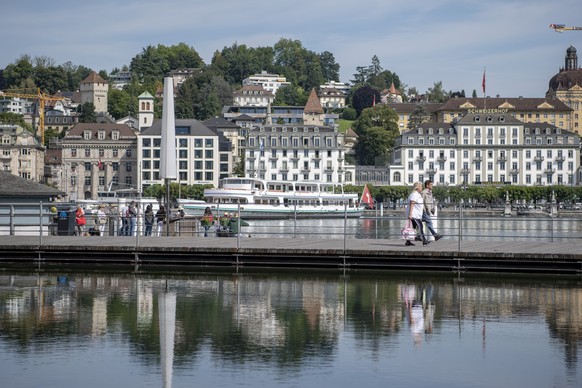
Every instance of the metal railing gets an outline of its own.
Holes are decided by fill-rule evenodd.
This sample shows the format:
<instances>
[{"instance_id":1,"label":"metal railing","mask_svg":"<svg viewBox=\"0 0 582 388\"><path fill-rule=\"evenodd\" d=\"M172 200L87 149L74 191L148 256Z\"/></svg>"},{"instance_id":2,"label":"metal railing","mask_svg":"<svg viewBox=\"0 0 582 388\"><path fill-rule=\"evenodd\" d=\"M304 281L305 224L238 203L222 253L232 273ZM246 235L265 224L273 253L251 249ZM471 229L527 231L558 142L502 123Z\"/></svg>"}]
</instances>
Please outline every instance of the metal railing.
<instances>
[{"instance_id":1,"label":"metal railing","mask_svg":"<svg viewBox=\"0 0 582 388\"><path fill-rule=\"evenodd\" d=\"M502 207L476 209L460 203L441 210L437 217L433 218L436 230L448 239L468 240L561 241L582 238L582 210L560 210L556 217L552 216L544 209L537 208L531 209L512 210L510 217ZM378 210L364 212L360 218L348 217L347 207L332 217L320 216L305 218L298 206L286 219L255 219L245 216L244 206L238 208L239 219L248 222L249 226L238 226L239 233L231 235L238 238L258 237L269 238L285 237L300 238L336 238L345 240L352 239L399 239L405 220L403 207L387 209L380 206ZM42 244L42 236L70 236L78 233L73 219L75 206L70 203L41 203L0 203L0 235L23 236L38 236ZM125 228L124 217L117 213L107 214L107 221L100 226L96 214L86 214L86 225L82 234L86 236L114 236L122 238L135 238L137 244L141 238L168 237L166 224L158 225L155 219L150 234L142 213L138 214L131 229L132 221L128 219L129 231ZM171 213L169 237L180 236L203 237L219 237L220 224L218 220L222 214L215 214L213 222L206 232L198 217L181 217Z\"/></svg>"}]
</instances>

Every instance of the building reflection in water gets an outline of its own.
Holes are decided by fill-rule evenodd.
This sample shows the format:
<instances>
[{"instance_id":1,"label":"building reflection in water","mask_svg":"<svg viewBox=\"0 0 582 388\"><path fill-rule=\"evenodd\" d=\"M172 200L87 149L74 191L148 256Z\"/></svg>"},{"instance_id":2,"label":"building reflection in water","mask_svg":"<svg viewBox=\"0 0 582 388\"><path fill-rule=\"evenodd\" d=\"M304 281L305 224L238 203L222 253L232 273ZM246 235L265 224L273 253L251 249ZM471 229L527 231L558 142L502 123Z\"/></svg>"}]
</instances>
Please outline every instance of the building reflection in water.
<instances>
[{"instance_id":1,"label":"building reflection in water","mask_svg":"<svg viewBox=\"0 0 582 388\"><path fill-rule=\"evenodd\" d=\"M421 352L431 340L444 335L443 326L458 324L459 336L467 335L464 325L478 326L485 354L487 333L499 322L516 323L516 334L526 324L540 320L546 325L549 336L561 343L565 364L574 374L577 369L578 346L582 338L582 290L576 280L472 277L461 279L446 275L437 277L387 274L238 274L218 274L182 276L79 274L56 275L44 274L7 274L0 276L0 341L12 340L10 346L28 348L36 341L51 342L57 333L60 337L85 335L95 338L122 331L129 345L140 350L133 355L149 361L154 353L159 354L163 387L172 387L174 365L189 363L210 343L213 356L238 363L250 359L283 367L314 358L331 359L338 350L341 335L349 332L360 346L378 351L388 338L392 342L401 335L410 341L410 345ZM156 323L155 298L159 307Z\"/></svg>"}]
</instances>

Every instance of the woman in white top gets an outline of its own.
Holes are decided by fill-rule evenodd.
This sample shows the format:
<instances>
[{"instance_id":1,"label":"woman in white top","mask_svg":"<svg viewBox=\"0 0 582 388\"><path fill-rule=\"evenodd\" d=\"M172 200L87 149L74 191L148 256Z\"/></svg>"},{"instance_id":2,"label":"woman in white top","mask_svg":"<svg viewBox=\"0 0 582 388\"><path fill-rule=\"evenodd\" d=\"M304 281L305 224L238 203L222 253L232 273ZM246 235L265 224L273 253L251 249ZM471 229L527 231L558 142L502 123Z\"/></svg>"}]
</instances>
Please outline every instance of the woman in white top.
<instances>
[{"instance_id":1,"label":"woman in white top","mask_svg":"<svg viewBox=\"0 0 582 388\"><path fill-rule=\"evenodd\" d=\"M413 189L407 200L408 205L406 210L407 218L411 221L414 228L416 229L417 233L421 238L423 242L423 245L427 245L430 243L424 235L422 225L422 218L424 205L423 203L423 199L421 194L422 190L422 182L414 182ZM405 245L415 245L411 241L407 240Z\"/></svg>"}]
</instances>

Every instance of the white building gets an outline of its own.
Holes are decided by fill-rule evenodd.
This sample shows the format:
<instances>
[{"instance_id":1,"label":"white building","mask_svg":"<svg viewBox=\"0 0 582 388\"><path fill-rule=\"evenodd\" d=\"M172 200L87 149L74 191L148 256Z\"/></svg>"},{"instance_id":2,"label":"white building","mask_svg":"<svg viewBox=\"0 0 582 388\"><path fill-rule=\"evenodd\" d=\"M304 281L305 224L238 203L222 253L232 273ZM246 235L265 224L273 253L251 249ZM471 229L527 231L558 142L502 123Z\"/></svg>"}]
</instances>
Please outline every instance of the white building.
<instances>
[{"instance_id":1,"label":"white building","mask_svg":"<svg viewBox=\"0 0 582 388\"><path fill-rule=\"evenodd\" d=\"M274 101L275 95L270 91L265 89L261 86L253 85L246 85L239 90L234 93L234 104L238 106L261 106L266 107L272 104Z\"/></svg>"},{"instance_id":2,"label":"white building","mask_svg":"<svg viewBox=\"0 0 582 388\"><path fill-rule=\"evenodd\" d=\"M322 126L308 125L267 125L248 129L247 146L245 150L245 176L273 180L310 180L339 183L354 183L355 166L345 165L345 149L343 143L343 135L334 128Z\"/></svg>"},{"instance_id":3,"label":"white building","mask_svg":"<svg viewBox=\"0 0 582 388\"><path fill-rule=\"evenodd\" d=\"M260 86L264 89L269 91L274 95L280 87L285 86L291 85L291 83L286 81L286 78L277 74L270 74L263 70L260 74L256 74L244 79L243 82L243 86L254 85Z\"/></svg>"},{"instance_id":4,"label":"white building","mask_svg":"<svg viewBox=\"0 0 582 388\"><path fill-rule=\"evenodd\" d=\"M432 180L438 185L484 184L545 185L577 185L580 181L580 141L577 134L546 123L524 123L502 109L479 110L475 109L454 123L431 122L423 124L414 129L404 133L397 139L393 155L393 163L390 167L390 174L391 183L409 185L416 181Z\"/></svg>"},{"instance_id":5,"label":"white building","mask_svg":"<svg viewBox=\"0 0 582 388\"><path fill-rule=\"evenodd\" d=\"M184 185L205 184L211 184L217 187L220 178L230 176L232 169L231 143L223 136L214 132L198 120L190 119L176 119L175 125L176 137L176 154L178 178L177 182ZM140 167L140 174L138 174L138 187L144 188L150 185L166 183L160 177L161 141L161 120L156 120L152 126L140 132L138 143L138 151Z\"/></svg>"}]
</instances>

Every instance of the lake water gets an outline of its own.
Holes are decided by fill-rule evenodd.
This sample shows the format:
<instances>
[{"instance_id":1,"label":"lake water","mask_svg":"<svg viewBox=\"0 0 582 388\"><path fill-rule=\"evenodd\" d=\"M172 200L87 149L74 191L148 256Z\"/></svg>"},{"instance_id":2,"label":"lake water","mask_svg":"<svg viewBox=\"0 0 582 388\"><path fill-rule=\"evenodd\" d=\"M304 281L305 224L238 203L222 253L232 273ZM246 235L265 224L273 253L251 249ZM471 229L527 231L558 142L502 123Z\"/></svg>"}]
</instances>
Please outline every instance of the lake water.
<instances>
[{"instance_id":1,"label":"lake water","mask_svg":"<svg viewBox=\"0 0 582 388\"><path fill-rule=\"evenodd\" d=\"M455 215L437 217L436 230L450 238L458 238L461 233L463 239L472 240L495 240L514 239L523 240L532 239L546 241L560 241L582 238L582 217L530 217L474 216L466 217L461 220ZM392 238L399 238L401 230L404 226L405 221L402 217L392 216L366 217L354 219L324 219L248 220L249 226L242 229L246 235L265 237L288 237L293 236L300 237L343 238L345 232L347 238L385 239Z\"/></svg>"},{"instance_id":2,"label":"lake water","mask_svg":"<svg viewBox=\"0 0 582 388\"><path fill-rule=\"evenodd\" d=\"M78 273L55 269L40 273L7 268L0 277L0 374L3 387L233 387L378 387L582 387L582 292L580 278L543 277L427 274L382 271L345 273L332 271L238 272L234 269L168 273L111 273L106 271Z\"/></svg>"}]
</instances>

